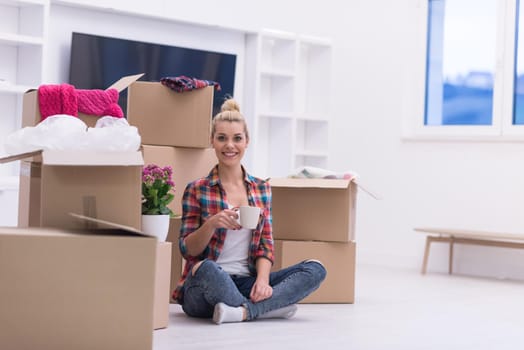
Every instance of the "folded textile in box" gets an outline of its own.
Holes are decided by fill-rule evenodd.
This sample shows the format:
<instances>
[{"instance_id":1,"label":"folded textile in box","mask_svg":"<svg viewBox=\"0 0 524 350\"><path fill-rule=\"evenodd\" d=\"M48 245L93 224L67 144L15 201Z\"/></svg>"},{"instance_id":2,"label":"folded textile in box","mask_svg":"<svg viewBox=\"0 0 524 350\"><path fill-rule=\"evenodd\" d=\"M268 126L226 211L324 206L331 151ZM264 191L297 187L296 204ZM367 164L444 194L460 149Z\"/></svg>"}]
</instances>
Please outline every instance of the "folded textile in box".
<instances>
[{"instance_id":1,"label":"folded textile in box","mask_svg":"<svg viewBox=\"0 0 524 350\"><path fill-rule=\"evenodd\" d=\"M38 95L39 105L42 121L48 117L53 115L62 114L77 116L79 112L99 116L111 116L121 118L125 115L118 104L119 93L116 89L112 88L105 90L95 89L91 90L75 89L74 85L64 84L57 85L41 85L38 89Z\"/></svg>"}]
</instances>

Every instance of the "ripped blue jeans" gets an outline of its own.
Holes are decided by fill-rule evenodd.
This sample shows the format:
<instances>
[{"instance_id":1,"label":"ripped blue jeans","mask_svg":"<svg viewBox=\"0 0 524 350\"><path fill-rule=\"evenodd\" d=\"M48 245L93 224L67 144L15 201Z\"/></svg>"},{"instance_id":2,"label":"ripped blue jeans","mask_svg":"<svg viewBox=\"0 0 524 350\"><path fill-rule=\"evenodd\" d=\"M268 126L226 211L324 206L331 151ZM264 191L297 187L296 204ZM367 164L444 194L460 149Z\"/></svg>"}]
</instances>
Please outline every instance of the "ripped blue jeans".
<instances>
[{"instance_id":1,"label":"ripped blue jeans","mask_svg":"<svg viewBox=\"0 0 524 350\"><path fill-rule=\"evenodd\" d=\"M303 299L318 288L326 276L326 271L322 264L315 261L305 261L278 271L271 272L269 283L273 289L272 297L256 303L250 302L249 295L256 278L255 276L243 276L229 275L215 262L211 260L204 260L194 275L190 273L184 284L183 293L182 308L186 314L193 317L208 318L212 317L215 304L221 302L233 307L244 306L247 310L247 320L252 320L267 312L296 303Z\"/></svg>"}]
</instances>

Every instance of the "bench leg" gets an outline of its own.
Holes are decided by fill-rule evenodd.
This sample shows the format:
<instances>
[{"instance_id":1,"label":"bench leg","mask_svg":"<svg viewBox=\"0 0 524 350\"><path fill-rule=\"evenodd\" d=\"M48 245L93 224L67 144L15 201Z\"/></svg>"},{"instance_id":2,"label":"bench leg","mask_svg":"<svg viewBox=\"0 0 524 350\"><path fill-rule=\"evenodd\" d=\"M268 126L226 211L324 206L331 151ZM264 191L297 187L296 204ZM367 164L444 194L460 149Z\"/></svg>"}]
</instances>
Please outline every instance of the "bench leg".
<instances>
[{"instance_id":1,"label":"bench leg","mask_svg":"<svg viewBox=\"0 0 524 350\"><path fill-rule=\"evenodd\" d=\"M449 251L449 263L448 272L451 276L452 273L453 267L453 256L454 240L452 236L450 240Z\"/></svg>"},{"instance_id":2,"label":"bench leg","mask_svg":"<svg viewBox=\"0 0 524 350\"><path fill-rule=\"evenodd\" d=\"M426 240L425 249L424 253L423 262L421 273L424 274L426 273L430 247L431 241L431 237L427 235Z\"/></svg>"}]
</instances>

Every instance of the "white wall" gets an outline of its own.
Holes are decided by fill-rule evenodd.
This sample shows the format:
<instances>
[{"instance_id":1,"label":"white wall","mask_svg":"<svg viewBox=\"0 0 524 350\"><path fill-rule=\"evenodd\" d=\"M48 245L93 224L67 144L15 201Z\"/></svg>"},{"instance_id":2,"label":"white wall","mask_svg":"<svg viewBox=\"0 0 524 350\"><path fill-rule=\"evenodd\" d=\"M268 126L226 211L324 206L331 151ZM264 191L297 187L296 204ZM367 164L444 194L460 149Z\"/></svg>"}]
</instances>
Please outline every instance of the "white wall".
<instances>
[{"instance_id":1,"label":"white wall","mask_svg":"<svg viewBox=\"0 0 524 350\"><path fill-rule=\"evenodd\" d=\"M364 194L360 196L357 225L358 261L420 268L424 243L422 235L412 231L413 227L424 226L482 229L499 231L524 232L524 216L520 213L524 195L524 167L522 161L524 143L456 142L405 142L402 137L402 123L409 108L406 104L414 103L411 94L423 86L405 86L410 80L410 72L424 63L424 56L413 41L419 37L415 23L419 23L419 16L425 16L417 0L389 1L362 1L350 11L336 11L340 28L333 31L340 53L336 55L335 110L339 114L332 126L331 166L341 170L347 167L357 170L364 182L384 197L382 201L374 201ZM478 275L524 279L524 252L507 249L455 246L455 271ZM436 244L430 257L429 270L447 270L447 247ZM345 31L342 23L349 23Z\"/></svg>"},{"instance_id":2,"label":"white wall","mask_svg":"<svg viewBox=\"0 0 524 350\"><path fill-rule=\"evenodd\" d=\"M173 15L181 19L240 28L269 28L332 37L334 44L334 71L332 105L334 119L330 127L330 168L338 171L355 170L367 186L384 197L378 202L361 191L358 202L357 233L358 262L420 268L424 243L423 236L411 230L416 226L454 227L516 232L524 232L524 216L520 213L524 200L524 166L522 161L524 143L454 142L416 142L402 140L402 123L411 97L410 90L419 88L406 83L411 68L423 63L424 58L414 44L417 18L425 14L419 10L420 0L281 1L271 0L255 2L236 0L180 2L171 7ZM69 32L73 29L134 39L179 44L179 33L187 33L187 27L147 19L131 18L53 6L51 12L51 44L48 76L49 80L65 81L67 76ZM524 252L498 248L465 247L457 246L455 250L456 261L455 270L459 273L524 279ZM224 51L237 44L238 37L229 31L219 43L206 42L206 31L193 29L187 45L217 45ZM430 257L429 271L447 271L447 249L436 244Z\"/></svg>"}]
</instances>

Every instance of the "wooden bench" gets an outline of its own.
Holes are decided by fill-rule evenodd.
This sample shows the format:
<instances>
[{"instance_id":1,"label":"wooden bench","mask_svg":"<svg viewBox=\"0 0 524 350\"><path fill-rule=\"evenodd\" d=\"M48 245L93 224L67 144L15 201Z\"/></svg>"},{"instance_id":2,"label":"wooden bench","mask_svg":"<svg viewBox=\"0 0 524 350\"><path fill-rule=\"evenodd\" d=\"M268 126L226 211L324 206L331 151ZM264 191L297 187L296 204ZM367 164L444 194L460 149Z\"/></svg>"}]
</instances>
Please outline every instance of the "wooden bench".
<instances>
[{"instance_id":1,"label":"wooden bench","mask_svg":"<svg viewBox=\"0 0 524 350\"><path fill-rule=\"evenodd\" d=\"M453 261L453 250L454 244L463 244L498 247L511 248L524 248L524 234L517 234L469 230L430 228L414 228L415 231L427 234L423 261L421 273L426 274L431 242L445 242L449 243L449 263L448 272L452 275Z\"/></svg>"}]
</instances>

